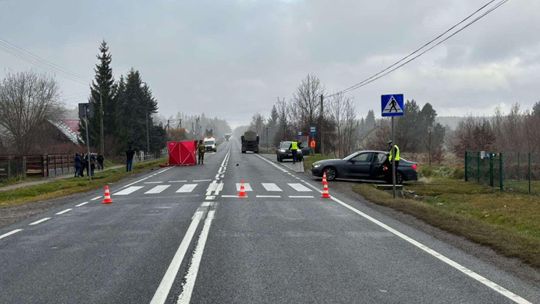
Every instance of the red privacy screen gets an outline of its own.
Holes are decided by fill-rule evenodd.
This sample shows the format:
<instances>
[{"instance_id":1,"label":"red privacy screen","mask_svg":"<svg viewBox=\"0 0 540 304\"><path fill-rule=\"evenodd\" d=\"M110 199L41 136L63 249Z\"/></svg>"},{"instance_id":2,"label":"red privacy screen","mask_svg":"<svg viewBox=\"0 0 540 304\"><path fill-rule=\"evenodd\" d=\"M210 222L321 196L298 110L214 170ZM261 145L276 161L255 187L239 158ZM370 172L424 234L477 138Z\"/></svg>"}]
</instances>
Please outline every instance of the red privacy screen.
<instances>
[{"instance_id":1,"label":"red privacy screen","mask_svg":"<svg viewBox=\"0 0 540 304\"><path fill-rule=\"evenodd\" d=\"M167 143L169 156L169 165L196 165L196 155L197 141L185 141L175 142L171 141Z\"/></svg>"}]
</instances>

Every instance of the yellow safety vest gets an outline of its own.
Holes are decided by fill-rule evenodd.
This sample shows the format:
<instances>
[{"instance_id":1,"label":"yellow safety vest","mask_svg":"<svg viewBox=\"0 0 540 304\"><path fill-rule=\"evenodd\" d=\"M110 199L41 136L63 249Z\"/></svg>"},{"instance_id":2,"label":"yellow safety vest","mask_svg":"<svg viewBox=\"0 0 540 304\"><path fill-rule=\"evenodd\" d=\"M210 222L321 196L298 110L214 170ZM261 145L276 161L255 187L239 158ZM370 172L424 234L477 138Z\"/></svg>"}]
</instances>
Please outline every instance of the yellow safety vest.
<instances>
[{"instance_id":1,"label":"yellow safety vest","mask_svg":"<svg viewBox=\"0 0 540 304\"><path fill-rule=\"evenodd\" d=\"M291 142L291 150L298 150L298 145L296 141L292 141L294 142Z\"/></svg>"},{"instance_id":2,"label":"yellow safety vest","mask_svg":"<svg viewBox=\"0 0 540 304\"><path fill-rule=\"evenodd\" d=\"M395 161L400 161L400 151L398 146L396 145L395 144L391 150L390 149L389 157L389 161L393 161L394 152L395 150Z\"/></svg>"}]
</instances>

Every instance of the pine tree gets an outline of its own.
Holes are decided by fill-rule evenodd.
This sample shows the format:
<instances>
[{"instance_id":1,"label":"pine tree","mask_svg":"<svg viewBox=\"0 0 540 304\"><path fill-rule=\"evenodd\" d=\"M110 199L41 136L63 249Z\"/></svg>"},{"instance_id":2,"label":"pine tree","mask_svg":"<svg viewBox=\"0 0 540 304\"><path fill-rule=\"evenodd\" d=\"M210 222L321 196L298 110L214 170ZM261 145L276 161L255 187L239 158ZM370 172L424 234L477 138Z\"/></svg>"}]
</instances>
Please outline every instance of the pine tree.
<instances>
[{"instance_id":1,"label":"pine tree","mask_svg":"<svg viewBox=\"0 0 540 304\"><path fill-rule=\"evenodd\" d=\"M89 121L89 129L90 145L95 148L99 149L101 145L101 120L103 114L103 129L104 137L110 142L112 142L116 129L115 121L116 113L116 107L114 103L114 97L116 89L110 64L112 59L107 43L102 40L97 57L99 61L95 68L95 78L91 85L89 101L94 107L94 115ZM84 123L80 121L80 129L81 138L86 139L86 127ZM104 149L107 151L108 147Z\"/></svg>"}]
</instances>

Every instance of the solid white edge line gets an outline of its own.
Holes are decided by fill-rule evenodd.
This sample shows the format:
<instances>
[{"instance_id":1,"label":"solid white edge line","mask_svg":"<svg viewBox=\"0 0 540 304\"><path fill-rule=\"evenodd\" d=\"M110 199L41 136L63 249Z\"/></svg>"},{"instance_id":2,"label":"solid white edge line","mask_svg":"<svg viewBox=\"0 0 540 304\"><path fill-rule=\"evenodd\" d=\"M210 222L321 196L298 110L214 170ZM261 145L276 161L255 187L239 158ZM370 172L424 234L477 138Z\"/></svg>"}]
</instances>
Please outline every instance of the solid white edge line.
<instances>
[{"instance_id":1,"label":"solid white edge line","mask_svg":"<svg viewBox=\"0 0 540 304\"><path fill-rule=\"evenodd\" d=\"M56 213L56 215L61 215L68 212L72 210L72 208L67 208L69 209L66 209Z\"/></svg>"},{"instance_id":2,"label":"solid white edge line","mask_svg":"<svg viewBox=\"0 0 540 304\"><path fill-rule=\"evenodd\" d=\"M370 221L375 224L397 236L425 252L470 277L509 299L517 303L524 304L532 304L532 303L518 295L508 290L494 282L467 268L445 256L440 253L421 243L370 216L332 196L331 199L335 202ZM317 191L322 193L323 192L309 183L306 184ZM258 157L275 166L273 163L258 155ZM276 167L280 169L282 168Z\"/></svg>"},{"instance_id":3,"label":"solid white edge line","mask_svg":"<svg viewBox=\"0 0 540 304\"><path fill-rule=\"evenodd\" d=\"M13 230L2 235L0 235L0 239L2 239L9 236L19 232L23 230L24 229L17 229Z\"/></svg>"},{"instance_id":4,"label":"solid white edge line","mask_svg":"<svg viewBox=\"0 0 540 304\"><path fill-rule=\"evenodd\" d=\"M191 242L194 236L202 217L203 211L196 211L188 228L171 262L158 287L150 303L151 304L161 304L165 303L171 288L184 258Z\"/></svg>"},{"instance_id":5,"label":"solid white edge line","mask_svg":"<svg viewBox=\"0 0 540 304\"><path fill-rule=\"evenodd\" d=\"M76 207L80 207L85 205L89 203L88 201L81 203L76 205Z\"/></svg>"},{"instance_id":6,"label":"solid white edge line","mask_svg":"<svg viewBox=\"0 0 540 304\"><path fill-rule=\"evenodd\" d=\"M29 224L29 226L33 226L41 223L51 219L50 217L45 217L47 218L43 218L39 220L33 222Z\"/></svg>"},{"instance_id":7,"label":"solid white edge line","mask_svg":"<svg viewBox=\"0 0 540 304\"><path fill-rule=\"evenodd\" d=\"M185 278L185 284L182 293L179 295L177 303L180 304L189 304L192 294L200 265L206 242L208 238L210 227L214 218L215 210L210 210L205 220L203 228L200 235L195 249L192 258L191 263Z\"/></svg>"}]
</instances>

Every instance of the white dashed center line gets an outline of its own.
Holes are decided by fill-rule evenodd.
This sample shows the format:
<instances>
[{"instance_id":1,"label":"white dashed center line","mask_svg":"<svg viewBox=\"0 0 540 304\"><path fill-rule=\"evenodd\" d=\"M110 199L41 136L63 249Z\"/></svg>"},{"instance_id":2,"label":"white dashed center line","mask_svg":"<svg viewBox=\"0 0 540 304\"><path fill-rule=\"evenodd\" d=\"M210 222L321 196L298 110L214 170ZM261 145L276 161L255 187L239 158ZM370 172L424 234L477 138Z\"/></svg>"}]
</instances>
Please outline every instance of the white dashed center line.
<instances>
[{"instance_id":1,"label":"white dashed center line","mask_svg":"<svg viewBox=\"0 0 540 304\"><path fill-rule=\"evenodd\" d=\"M86 202L84 202L76 205L76 207L80 207L85 205L89 203L88 201Z\"/></svg>"}]
</instances>

